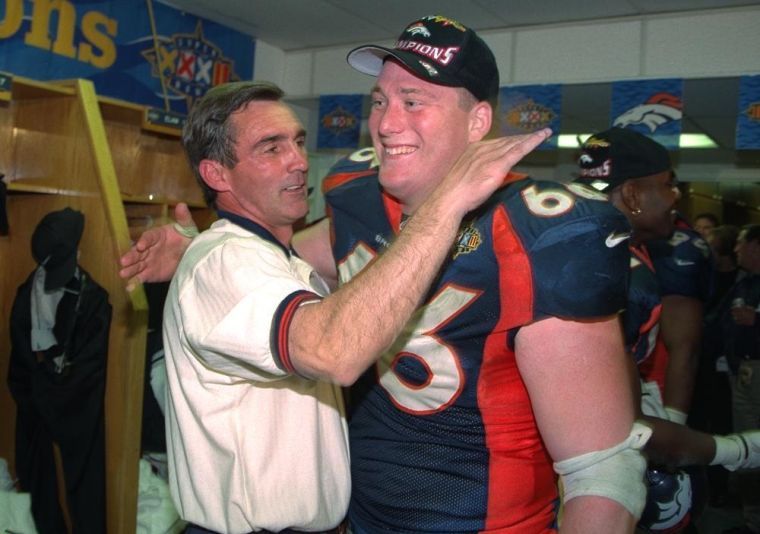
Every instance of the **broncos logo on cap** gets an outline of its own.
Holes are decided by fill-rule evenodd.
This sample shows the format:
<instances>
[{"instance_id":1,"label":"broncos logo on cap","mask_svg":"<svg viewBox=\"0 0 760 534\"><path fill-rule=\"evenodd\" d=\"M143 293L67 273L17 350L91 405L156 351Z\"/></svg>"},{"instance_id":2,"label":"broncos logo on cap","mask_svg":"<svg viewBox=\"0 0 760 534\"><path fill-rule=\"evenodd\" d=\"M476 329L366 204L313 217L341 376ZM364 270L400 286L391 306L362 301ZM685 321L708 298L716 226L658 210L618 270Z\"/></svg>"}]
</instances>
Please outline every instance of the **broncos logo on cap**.
<instances>
[{"instance_id":1,"label":"broncos logo on cap","mask_svg":"<svg viewBox=\"0 0 760 534\"><path fill-rule=\"evenodd\" d=\"M601 139L595 137L591 137L584 143L583 148L594 148L609 147L610 145L609 141Z\"/></svg>"},{"instance_id":2,"label":"broncos logo on cap","mask_svg":"<svg viewBox=\"0 0 760 534\"><path fill-rule=\"evenodd\" d=\"M407 28L406 32L412 35L421 35L425 37L430 37L431 35L428 29L421 23L416 23Z\"/></svg>"},{"instance_id":3,"label":"broncos logo on cap","mask_svg":"<svg viewBox=\"0 0 760 534\"><path fill-rule=\"evenodd\" d=\"M461 23L457 21L440 15L432 16L423 17L422 20L429 20L440 24L446 26L452 26L460 31L465 32L467 31L465 27Z\"/></svg>"}]
</instances>

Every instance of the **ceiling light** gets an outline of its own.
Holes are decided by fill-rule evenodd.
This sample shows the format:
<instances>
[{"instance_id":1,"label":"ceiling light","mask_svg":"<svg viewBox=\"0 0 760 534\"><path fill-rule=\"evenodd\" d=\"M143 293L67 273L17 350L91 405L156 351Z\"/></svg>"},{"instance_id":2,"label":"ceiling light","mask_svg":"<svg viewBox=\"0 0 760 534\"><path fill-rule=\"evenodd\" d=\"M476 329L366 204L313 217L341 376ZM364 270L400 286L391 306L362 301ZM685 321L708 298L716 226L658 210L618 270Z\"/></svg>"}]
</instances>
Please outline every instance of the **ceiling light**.
<instances>
[{"instance_id":1,"label":"ceiling light","mask_svg":"<svg viewBox=\"0 0 760 534\"><path fill-rule=\"evenodd\" d=\"M705 134L680 134L679 147L682 148L718 148L718 145L710 137Z\"/></svg>"},{"instance_id":2,"label":"ceiling light","mask_svg":"<svg viewBox=\"0 0 760 534\"><path fill-rule=\"evenodd\" d=\"M585 142L586 139L592 135L590 134L560 134L558 137L558 148L579 148L581 142Z\"/></svg>"}]
</instances>

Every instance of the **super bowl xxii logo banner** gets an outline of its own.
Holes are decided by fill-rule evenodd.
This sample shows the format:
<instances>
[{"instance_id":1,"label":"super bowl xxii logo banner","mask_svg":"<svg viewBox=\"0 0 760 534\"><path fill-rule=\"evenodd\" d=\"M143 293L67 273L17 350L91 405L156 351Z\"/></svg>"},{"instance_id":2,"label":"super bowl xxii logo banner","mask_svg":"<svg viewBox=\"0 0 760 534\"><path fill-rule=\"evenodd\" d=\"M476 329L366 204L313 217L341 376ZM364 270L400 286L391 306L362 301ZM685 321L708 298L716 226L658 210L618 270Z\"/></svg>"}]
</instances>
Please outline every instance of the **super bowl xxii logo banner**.
<instances>
[{"instance_id":1,"label":"super bowl xxii logo banner","mask_svg":"<svg viewBox=\"0 0 760 534\"><path fill-rule=\"evenodd\" d=\"M683 110L682 94L683 90L683 79L659 79L657 80L615 82L612 86L611 114L613 126L633 129L654 139L661 144L669 148L675 149L679 147L679 138L681 133Z\"/></svg>"},{"instance_id":2,"label":"super bowl xxii logo banner","mask_svg":"<svg viewBox=\"0 0 760 534\"><path fill-rule=\"evenodd\" d=\"M158 39L158 45L143 52L144 56L153 66L151 73L154 77L164 77L164 88L185 99L189 108L194 100L204 95L211 87L240 79L234 69L234 60L225 56L222 50L212 42L204 38L201 21L198 21L196 31L190 35L180 33Z\"/></svg>"},{"instance_id":3,"label":"super bowl xxii logo banner","mask_svg":"<svg viewBox=\"0 0 760 534\"><path fill-rule=\"evenodd\" d=\"M530 85L515 87L504 87L500 89L499 104L500 130L503 135L515 135L529 133L547 127L552 129L553 135L539 146L539 149L556 148L561 121L561 86L557 84L548 84L546 85Z\"/></svg>"},{"instance_id":4,"label":"super bowl xxii logo banner","mask_svg":"<svg viewBox=\"0 0 760 534\"><path fill-rule=\"evenodd\" d=\"M361 115L363 99L363 95L322 95L320 99L317 148L354 148L358 147L361 122Z\"/></svg>"},{"instance_id":5,"label":"super bowl xxii logo banner","mask_svg":"<svg viewBox=\"0 0 760 534\"><path fill-rule=\"evenodd\" d=\"M737 114L736 139L736 149L756 149L760 148L760 75L755 76L744 76L740 78L739 98Z\"/></svg>"},{"instance_id":6,"label":"super bowl xxii logo banner","mask_svg":"<svg viewBox=\"0 0 760 534\"><path fill-rule=\"evenodd\" d=\"M153 21L146 1L104 0L58 0L54 1L4 0L5 13L0 6L0 71L43 81L48 80L83 78L92 80L98 94L162 109L168 104L169 112L186 113L193 102L213 86L229 81L252 79L255 45L253 38L224 26L177 10L157 2L152 2Z\"/></svg>"}]
</instances>

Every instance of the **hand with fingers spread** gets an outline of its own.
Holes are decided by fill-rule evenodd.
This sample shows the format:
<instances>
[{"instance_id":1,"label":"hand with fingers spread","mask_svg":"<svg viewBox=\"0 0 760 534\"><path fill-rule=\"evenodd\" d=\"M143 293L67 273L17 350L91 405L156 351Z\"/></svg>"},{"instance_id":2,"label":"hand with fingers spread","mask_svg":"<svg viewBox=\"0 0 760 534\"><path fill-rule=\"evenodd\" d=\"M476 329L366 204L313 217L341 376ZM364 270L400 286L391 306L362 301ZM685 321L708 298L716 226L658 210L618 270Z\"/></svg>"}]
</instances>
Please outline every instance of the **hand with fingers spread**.
<instances>
[{"instance_id":1,"label":"hand with fingers spread","mask_svg":"<svg viewBox=\"0 0 760 534\"><path fill-rule=\"evenodd\" d=\"M490 197L495 190L505 183L505 177L515 165L551 135L551 130L547 128L530 134L505 137L477 142L470 144L434 193L435 196L445 196L452 206L461 209L463 214L474 209Z\"/></svg>"},{"instance_id":2,"label":"hand with fingers spread","mask_svg":"<svg viewBox=\"0 0 760 534\"><path fill-rule=\"evenodd\" d=\"M181 257L188 246L193 236L197 234L197 230L191 214L186 204L180 203L175 208L174 214L176 222L145 231L126 254L120 258L120 276L128 280L127 287L128 291L134 290L138 283L168 281L174 273Z\"/></svg>"}]
</instances>

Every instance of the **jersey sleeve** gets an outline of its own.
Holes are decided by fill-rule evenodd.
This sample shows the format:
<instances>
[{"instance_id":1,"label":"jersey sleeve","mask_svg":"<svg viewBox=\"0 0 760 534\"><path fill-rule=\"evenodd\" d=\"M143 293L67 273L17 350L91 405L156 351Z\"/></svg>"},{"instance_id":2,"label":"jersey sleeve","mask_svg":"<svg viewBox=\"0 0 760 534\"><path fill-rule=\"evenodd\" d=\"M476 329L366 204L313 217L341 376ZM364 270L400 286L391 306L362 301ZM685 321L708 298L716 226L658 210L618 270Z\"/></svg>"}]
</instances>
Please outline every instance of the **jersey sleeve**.
<instances>
[{"instance_id":1,"label":"jersey sleeve","mask_svg":"<svg viewBox=\"0 0 760 534\"><path fill-rule=\"evenodd\" d=\"M321 298L304 279L295 275L285 254L271 247L263 246L256 239L233 237L203 253L182 282L179 297L182 320L188 342L193 352L210 367L222 373L241 378L262 381L274 380L291 374L294 370L287 351L287 333L295 308L304 302Z\"/></svg>"},{"instance_id":2,"label":"jersey sleeve","mask_svg":"<svg viewBox=\"0 0 760 534\"><path fill-rule=\"evenodd\" d=\"M344 185L353 181L358 178L377 174L379 164L373 148L366 148L354 152L348 156L337 161L331 168L322 183L322 191L328 201L330 197L330 193Z\"/></svg>"},{"instance_id":3,"label":"jersey sleeve","mask_svg":"<svg viewBox=\"0 0 760 534\"><path fill-rule=\"evenodd\" d=\"M532 293L532 321L551 316L570 319L582 319L606 316L617 313L625 307L630 255L627 244L631 229L624 216L600 193L555 183L529 181L515 185L521 188L520 193L511 195L508 206L511 218L530 266Z\"/></svg>"},{"instance_id":4,"label":"jersey sleeve","mask_svg":"<svg viewBox=\"0 0 760 534\"><path fill-rule=\"evenodd\" d=\"M537 318L548 316L577 319L605 316L617 313L625 308L630 256L626 241L616 243L608 238L628 232L627 224L614 214L604 215L599 214L552 227L536 240L531 249L531 254L535 277L535 310Z\"/></svg>"},{"instance_id":5,"label":"jersey sleeve","mask_svg":"<svg viewBox=\"0 0 760 534\"><path fill-rule=\"evenodd\" d=\"M669 239L657 241L648 245L649 250L661 290L662 296L677 295L698 299L705 303L711 296L714 267L709 245L695 231L687 229L677 229Z\"/></svg>"}]
</instances>

